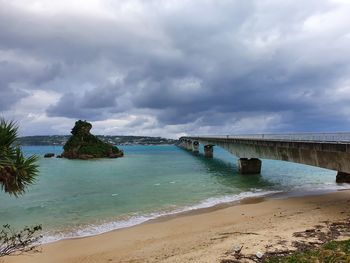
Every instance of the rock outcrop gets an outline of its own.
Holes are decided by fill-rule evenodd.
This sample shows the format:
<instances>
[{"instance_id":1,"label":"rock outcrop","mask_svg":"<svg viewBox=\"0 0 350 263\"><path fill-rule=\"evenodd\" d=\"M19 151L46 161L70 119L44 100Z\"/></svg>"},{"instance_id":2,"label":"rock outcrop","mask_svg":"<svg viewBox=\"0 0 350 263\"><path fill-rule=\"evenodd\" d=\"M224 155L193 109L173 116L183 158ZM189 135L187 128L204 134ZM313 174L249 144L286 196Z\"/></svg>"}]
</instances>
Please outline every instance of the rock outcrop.
<instances>
[{"instance_id":1,"label":"rock outcrop","mask_svg":"<svg viewBox=\"0 0 350 263\"><path fill-rule=\"evenodd\" d=\"M44 158L51 158L55 156L55 154L53 153L46 153L44 156Z\"/></svg>"},{"instance_id":2,"label":"rock outcrop","mask_svg":"<svg viewBox=\"0 0 350 263\"><path fill-rule=\"evenodd\" d=\"M89 122L80 120L76 122L74 127L71 132L72 136L68 140L64 146L64 151L61 156L61 157L69 159L84 159L82 160L97 158L118 158L123 156L123 152L116 147L111 144L103 142L95 136L90 133L92 126Z\"/></svg>"}]
</instances>

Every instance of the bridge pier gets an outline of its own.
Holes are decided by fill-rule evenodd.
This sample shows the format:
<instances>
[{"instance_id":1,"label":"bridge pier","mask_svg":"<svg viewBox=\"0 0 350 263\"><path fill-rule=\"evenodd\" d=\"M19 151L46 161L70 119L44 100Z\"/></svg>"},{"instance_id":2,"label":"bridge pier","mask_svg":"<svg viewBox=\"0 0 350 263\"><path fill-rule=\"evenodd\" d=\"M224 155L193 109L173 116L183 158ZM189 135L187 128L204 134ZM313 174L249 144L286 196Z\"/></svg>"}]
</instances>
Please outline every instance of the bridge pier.
<instances>
[{"instance_id":1,"label":"bridge pier","mask_svg":"<svg viewBox=\"0 0 350 263\"><path fill-rule=\"evenodd\" d=\"M189 151L192 151L192 142L188 140L185 142L185 149Z\"/></svg>"},{"instance_id":2,"label":"bridge pier","mask_svg":"<svg viewBox=\"0 0 350 263\"><path fill-rule=\"evenodd\" d=\"M179 147L184 149L185 147L185 141L181 140L183 141L180 141L179 146L178 144Z\"/></svg>"},{"instance_id":3,"label":"bridge pier","mask_svg":"<svg viewBox=\"0 0 350 263\"><path fill-rule=\"evenodd\" d=\"M238 161L238 169L241 174L260 174L261 170L261 160L257 158L253 158L247 159L249 158L240 158Z\"/></svg>"},{"instance_id":4,"label":"bridge pier","mask_svg":"<svg viewBox=\"0 0 350 263\"><path fill-rule=\"evenodd\" d=\"M207 158L213 158L213 145L205 145L204 148L204 156Z\"/></svg>"},{"instance_id":5,"label":"bridge pier","mask_svg":"<svg viewBox=\"0 0 350 263\"><path fill-rule=\"evenodd\" d=\"M336 183L350 183L350 174L343 172L338 171L336 178Z\"/></svg>"},{"instance_id":6,"label":"bridge pier","mask_svg":"<svg viewBox=\"0 0 350 263\"><path fill-rule=\"evenodd\" d=\"M200 153L199 152L199 142L197 141L193 141L192 144L192 151L196 154Z\"/></svg>"}]
</instances>

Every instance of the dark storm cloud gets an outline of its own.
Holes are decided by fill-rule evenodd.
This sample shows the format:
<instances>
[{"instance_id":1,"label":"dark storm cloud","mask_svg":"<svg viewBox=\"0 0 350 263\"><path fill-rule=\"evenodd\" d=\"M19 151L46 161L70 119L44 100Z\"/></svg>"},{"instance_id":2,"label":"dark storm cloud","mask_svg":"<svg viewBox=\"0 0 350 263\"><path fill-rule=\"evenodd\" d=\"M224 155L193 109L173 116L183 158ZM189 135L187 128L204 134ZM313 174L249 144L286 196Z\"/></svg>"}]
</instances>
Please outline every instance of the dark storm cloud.
<instances>
[{"instance_id":1,"label":"dark storm cloud","mask_svg":"<svg viewBox=\"0 0 350 263\"><path fill-rule=\"evenodd\" d=\"M0 60L0 108L1 111L5 110L9 108L19 100L27 95L27 93L22 86L17 84L22 80L31 78L31 73L25 68L21 65L13 63L5 59Z\"/></svg>"},{"instance_id":2,"label":"dark storm cloud","mask_svg":"<svg viewBox=\"0 0 350 263\"><path fill-rule=\"evenodd\" d=\"M53 63L53 64L45 66L42 71L35 79L35 84L38 85L54 80L57 77L62 73L62 67L60 63Z\"/></svg>"},{"instance_id":3,"label":"dark storm cloud","mask_svg":"<svg viewBox=\"0 0 350 263\"><path fill-rule=\"evenodd\" d=\"M15 103L20 99L26 96L27 94L24 92L20 90L14 89L10 87L9 87L7 83L2 83L0 80L0 89L1 93L0 100L0 111L3 111L8 109L12 107L14 103Z\"/></svg>"},{"instance_id":4,"label":"dark storm cloud","mask_svg":"<svg viewBox=\"0 0 350 263\"><path fill-rule=\"evenodd\" d=\"M125 126L155 128L150 116L156 118L158 128L168 125L198 125L215 127L220 133L220 124L240 123L255 116L279 116L280 127L296 130L323 130L340 128L349 129L347 114L350 110L346 105L349 100L350 53L348 49L350 42L350 29L346 26L350 21L346 13L350 10L349 4L333 1L266 1L262 0L236 1L193 1L185 3L181 1L118 1L82 2L84 9L69 9L63 12L70 4L64 1L57 5L45 0L40 1L50 8L35 9L33 3L24 4L19 1L8 2L0 0L0 60L1 108L5 109L26 95L25 91L31 89L52 90L59 94L59 99L45 110L48 116L100 120L113 119L116 113L137 114L143 112L149 116L140 116ZM27 60L20 64L22 55Z\"/></svg>"},{"instance_id":5,"label":"dark storm cloud","mask_svg":"<svg viewBox=\"0 0 350 263\"><path fill-rule=\"evenodd\" d=\"M102 116L104 114L108 114L108 112L114 112L118 111L118 106L116 97L122 92L117 85L107 85L99 87L95 87L86 91L82 91L81 93L76 92L76 93L69 92L64 94L55 105L51 105L48 109L47 112L49 116L56 116L73 118L78 119L83 119L98 120L108 115Z\"/></svg>"}]
</instances>

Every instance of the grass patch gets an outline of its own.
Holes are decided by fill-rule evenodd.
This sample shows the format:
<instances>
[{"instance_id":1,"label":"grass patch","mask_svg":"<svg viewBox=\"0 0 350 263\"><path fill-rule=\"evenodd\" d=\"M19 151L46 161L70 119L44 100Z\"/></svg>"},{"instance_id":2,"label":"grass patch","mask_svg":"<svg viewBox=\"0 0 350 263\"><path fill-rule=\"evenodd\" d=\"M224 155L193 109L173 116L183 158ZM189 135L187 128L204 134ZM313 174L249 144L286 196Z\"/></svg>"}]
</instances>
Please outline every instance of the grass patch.
<instances>
[{"instance_id":1,"label":"grass patch","mask_svg":"<svg viewBox=\"0 0 350 263\"><path fill-rule=\"evenodd\" d=\"M327 243L316 249L307 250L303 252L297 252L291 255L281 257L277 256L268 257L263 261L266 263L346 263L350 262L350 239L345 241L332 241Z\"/></svg>"}]
</instances>

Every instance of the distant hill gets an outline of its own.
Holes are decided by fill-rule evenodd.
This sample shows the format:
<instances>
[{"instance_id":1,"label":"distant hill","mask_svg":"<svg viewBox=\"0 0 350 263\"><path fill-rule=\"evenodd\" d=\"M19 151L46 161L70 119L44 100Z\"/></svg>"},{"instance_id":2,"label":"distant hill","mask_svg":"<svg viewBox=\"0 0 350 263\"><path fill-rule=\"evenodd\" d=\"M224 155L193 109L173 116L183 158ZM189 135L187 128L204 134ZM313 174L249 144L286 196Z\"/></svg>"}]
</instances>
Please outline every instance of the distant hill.
<instances>
[{"instance_id":1,"label":"distant hill","mask_svg":"<svg viewBox=\"0 0 350 263\"><path fill-rule=\"evenodd\" d=\"M97 135L98 138L103 141L115 145L155 145L170 144L174 144L178 141L176 140L163 138L159 137L139 136L121 136ZM69 139L70 135L52 135L48 136L28 136L19 138L19 144L24 146L47 145L59 145L63 146Z\"/></svg>"}]
</instances>

